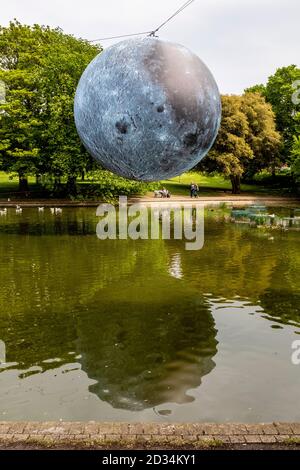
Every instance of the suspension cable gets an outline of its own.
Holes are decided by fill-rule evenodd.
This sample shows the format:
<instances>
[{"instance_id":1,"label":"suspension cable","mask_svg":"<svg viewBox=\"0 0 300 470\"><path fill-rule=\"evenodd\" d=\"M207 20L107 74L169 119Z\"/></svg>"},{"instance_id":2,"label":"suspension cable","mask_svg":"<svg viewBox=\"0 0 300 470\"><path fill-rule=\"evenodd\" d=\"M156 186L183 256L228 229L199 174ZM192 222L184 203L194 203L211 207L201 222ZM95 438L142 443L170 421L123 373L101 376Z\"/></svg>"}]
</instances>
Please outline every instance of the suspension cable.
<instances>
[{"instance_id":1,"label":"suspension cable","mask_svg":"<svg viewBox=\"0 0 300 470\"><path fill-rule=\"evenodd\" d=\"M188 0L168 18L156 28L154 30L141 32L140 33L136 33L106 37L101 38L92 40L89 40L90 43L103 41L117 39L136 36L144 35L148 35L154 37L155 37L157 32L162 28L185 9L195 1L196 0Z\"/></svg>"}]
</instances>

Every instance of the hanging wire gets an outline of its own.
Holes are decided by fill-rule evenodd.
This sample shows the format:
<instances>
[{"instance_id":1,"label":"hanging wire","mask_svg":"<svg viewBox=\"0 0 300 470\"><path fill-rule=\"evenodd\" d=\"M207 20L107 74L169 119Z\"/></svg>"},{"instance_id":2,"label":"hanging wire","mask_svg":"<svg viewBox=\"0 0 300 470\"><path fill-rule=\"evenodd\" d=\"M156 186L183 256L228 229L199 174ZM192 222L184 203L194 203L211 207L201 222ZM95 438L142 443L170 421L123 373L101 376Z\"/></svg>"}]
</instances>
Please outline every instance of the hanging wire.
<instances>
[{"instance_id":1,"label":"hanging wire","mask_svg":"<svg viewBox=\"0 0 300 470\"><path fill-rule=\"evenodd\" d=\"M145 31L147 32L143 32L130 34L115 36L102 38L93 40L89 40L88 42L93 43L93 42L97 42L107 40L117 39L122 38L136 36L141 35L145 35L150 34L153 32L151 31Z\"/></svg>"},{"instance_id":2,"label":"hanging wire","mask_svg":"<svg viewBox=\"0 0 300 470\"><path fill-rule=\"evenodd\" d=\"M122 38L129 37L144 35L148 35L152 37L155 37L157 32L162 28L175 17L179 14L191 4L196 0L188 0L177 10L168 18L156 28L153 30L144 32L129 34L107 37L91 40L87 41L91 43L103 41L107 40L118 39Z\"/></svg>"},{"instance_id":3,"label":"hanging wire","mask_svg":"<svg viewBox=\"0 0 300 470\"><path fill-rule=\"evenodd\" d=\"M196 0L189 0L186 2L175 12L153 31L151 31L150 36L155 36L156 33L170 21L176 16L189 6L191 4Z\"/></svg>"}]
</instances>

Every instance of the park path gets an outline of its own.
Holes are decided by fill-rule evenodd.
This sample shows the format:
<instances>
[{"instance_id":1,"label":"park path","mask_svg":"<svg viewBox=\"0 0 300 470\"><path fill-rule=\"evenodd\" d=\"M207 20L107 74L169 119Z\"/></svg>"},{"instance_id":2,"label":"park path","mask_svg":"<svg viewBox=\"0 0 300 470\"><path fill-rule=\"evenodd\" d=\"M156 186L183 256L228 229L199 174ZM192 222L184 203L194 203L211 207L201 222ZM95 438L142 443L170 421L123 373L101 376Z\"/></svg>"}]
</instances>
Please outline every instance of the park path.
<instances>
[{"instance_id":1,"label":"park path","mask_svg":"<svg viewBox=\"0 0 300 470\"><path fill-rule=\"evenodd\" d=\"M145 196L128 197L128 203L131 204L136 203L149 204L153 203L161 205L171 205L175 203L179 204L190 203L204 205L208 206L213 205L219 205L223 203L236 206L242 206L260 203L271 206L300 206L300 198L275 196L256 196L249 194L237 195L219 194L215 196L201 196L192 199L187 196L172 196L170 199L166 198L155 198L150 193ZM38 200L30 199L18 199L9 201L6 199L0 199L0 207L16 207L16 205L20 205L22 207L37 207L41 206L46 207L96 207L103 201L72 201L64 199L42 199Z\"/></svg>"}]
</instances>

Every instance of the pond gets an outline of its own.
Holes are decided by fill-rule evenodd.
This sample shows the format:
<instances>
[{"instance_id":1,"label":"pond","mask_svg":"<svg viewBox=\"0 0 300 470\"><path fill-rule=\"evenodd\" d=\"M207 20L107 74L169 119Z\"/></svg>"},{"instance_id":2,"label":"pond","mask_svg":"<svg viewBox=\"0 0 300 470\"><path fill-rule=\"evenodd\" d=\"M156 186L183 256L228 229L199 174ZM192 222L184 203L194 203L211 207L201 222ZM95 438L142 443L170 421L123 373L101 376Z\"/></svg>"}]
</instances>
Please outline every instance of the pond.
<instances>
[{"instance_id":1,"label":"pond","mask_svg":"<svg viewBox=\"0 0 300 470\"><path fill-rule=\"evenodd\" d=\"M96 235L97 219L94 208L66 208L61 215L53 215L48 208L43 213L31 208L18 215L12 208L0 220L0 347L3 357L0 366L0 420L68 420L200 422L247 422L300 421L299 393L300 389L300 365L292 364L293 342L300 339L300 233L262 230L226 222L212 213L205 220L205 242L202 250L186 251L181 240L99 240Z\"/></svg>"}]
</instances>

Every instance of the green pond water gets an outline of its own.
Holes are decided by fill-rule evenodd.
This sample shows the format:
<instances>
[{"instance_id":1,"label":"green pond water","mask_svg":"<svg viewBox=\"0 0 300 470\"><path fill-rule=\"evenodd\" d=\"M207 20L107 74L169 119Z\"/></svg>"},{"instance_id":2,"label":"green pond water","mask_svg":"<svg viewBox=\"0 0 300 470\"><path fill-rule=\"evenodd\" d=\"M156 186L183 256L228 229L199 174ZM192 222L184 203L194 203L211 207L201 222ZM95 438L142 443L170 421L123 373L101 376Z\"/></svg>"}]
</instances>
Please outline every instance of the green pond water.
<instances>
[{"instance_id":1,"label":"green pond water","mask_svg":"<svg viewBox=\"0 0 300 470\"><path fill-rule=\"evenodd\" d=\"M225 222L213 213L205 219L205 244L201 251L186 251L182 240L99 240L95 233L98 220L92 207L79 209L64 209L62 215L54 217L47 208L43 214L35 209L24 209L22 214L16 214L13 208L0 218L0 350L3 357L0 366L0 420L46 420L183 421L242 422L269 421L300 421L300 366L292 363L292 343L300 338L300 232L265 231Z\"/></svg>"}]
</instances>

